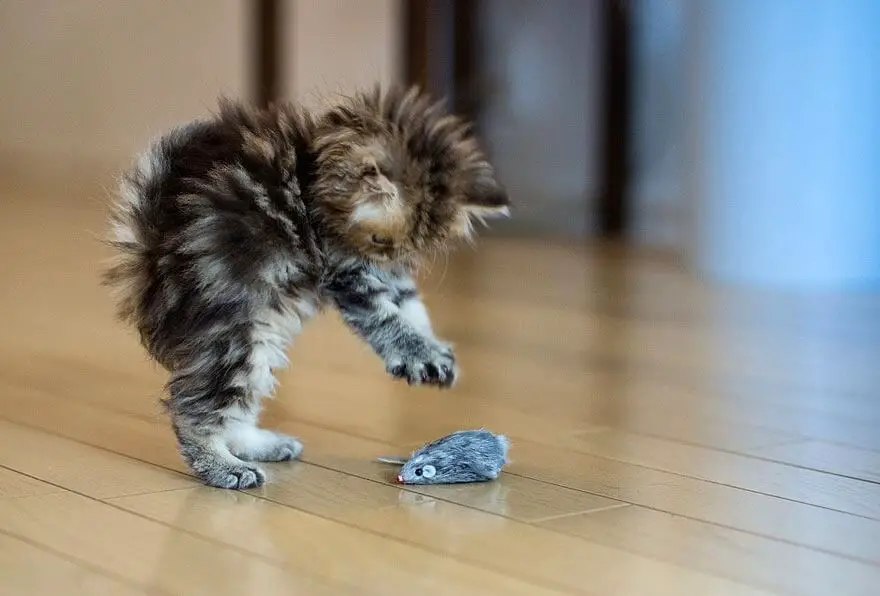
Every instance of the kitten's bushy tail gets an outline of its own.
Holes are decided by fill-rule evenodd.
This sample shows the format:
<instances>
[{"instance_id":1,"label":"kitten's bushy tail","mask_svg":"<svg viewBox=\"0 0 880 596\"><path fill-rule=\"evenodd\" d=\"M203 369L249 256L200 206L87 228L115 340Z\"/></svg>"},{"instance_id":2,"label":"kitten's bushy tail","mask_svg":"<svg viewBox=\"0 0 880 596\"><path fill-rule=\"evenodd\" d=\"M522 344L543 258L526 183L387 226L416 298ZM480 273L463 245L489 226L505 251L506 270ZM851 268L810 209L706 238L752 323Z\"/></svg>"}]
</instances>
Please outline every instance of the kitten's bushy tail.
<instances>
[{"instance_id":1,"label":"kitten's bushy tail","mask_svg":"<svg viewBox=\"0 0 880 596\"><path fill-rule=\"evenodd\" d=\"M139 156L133 167L123 174L117 191L110 208L110 232L105 241L115 252L102 276L103 285L112 288L119 318L138 327L139 305L150 283L152 262L149 256L158 241L154 211L161 198L161 182L167 174L168 162L164 159L163 144L160 140Z\"/></svg>"}]
</instances>

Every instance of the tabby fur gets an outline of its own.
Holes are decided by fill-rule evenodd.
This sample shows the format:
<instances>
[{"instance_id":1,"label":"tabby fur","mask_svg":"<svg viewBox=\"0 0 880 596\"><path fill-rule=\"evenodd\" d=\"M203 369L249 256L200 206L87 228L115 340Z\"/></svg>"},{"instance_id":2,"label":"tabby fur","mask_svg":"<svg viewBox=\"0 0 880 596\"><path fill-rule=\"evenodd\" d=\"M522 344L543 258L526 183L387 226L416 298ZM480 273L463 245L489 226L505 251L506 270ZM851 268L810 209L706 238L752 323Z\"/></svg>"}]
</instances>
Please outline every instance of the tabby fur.
<instances>
[{"instance_id":1,"label":"tabby fur","mask_svg":"<svg viewBox=\"0 0 880 596\"><path fill-rule=\"evenodd\" d=\"M289 345L308 320L327 307L336 308L349 328L374 349L390 375L414 385L453 386L459 372L451 345L436 337L413 277L417 269L472 235L475 221L508 214L509 198L465 122L416 89L378 88L359 93L316 115L288 102L263 109L223 99L216 114L174 128L154 141L125 174L111 210L111 239L115 257L105 273L105 282L115 290L120 319L135 328L146 351L169 372L165 404L183 457L194 473L208 485L226 488L248 488L263 485L267 476L257 463L298 458L303 448L296 438L258 427L262 399L274 393L275 370L286 365Z\"/></svg>"}]
</instances>

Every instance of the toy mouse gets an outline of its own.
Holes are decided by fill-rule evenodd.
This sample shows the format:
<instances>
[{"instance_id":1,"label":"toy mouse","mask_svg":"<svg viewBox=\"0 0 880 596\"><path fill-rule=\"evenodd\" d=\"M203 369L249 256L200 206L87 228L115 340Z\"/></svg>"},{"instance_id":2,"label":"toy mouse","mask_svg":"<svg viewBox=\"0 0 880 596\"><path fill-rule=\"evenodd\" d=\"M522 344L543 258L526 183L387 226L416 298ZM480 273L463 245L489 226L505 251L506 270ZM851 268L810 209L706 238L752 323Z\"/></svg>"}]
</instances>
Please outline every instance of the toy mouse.
<instances>
[{"instance_id":1,"label":"toy mouse","mask_svg":"<svg viewBox=\"0 0 880 596\"><path fill-rule=\"evenodd\" d=\"M402 466L396 481L402 484L444 484L482 482L497 478L503 465L507 463L507 454L509 447L509 440L503 435L498 435L484 429L459 431L452 433L425 445L413 452L408 459L396 457L379 457L378 461Z\"/></svg>"}]
</instances>

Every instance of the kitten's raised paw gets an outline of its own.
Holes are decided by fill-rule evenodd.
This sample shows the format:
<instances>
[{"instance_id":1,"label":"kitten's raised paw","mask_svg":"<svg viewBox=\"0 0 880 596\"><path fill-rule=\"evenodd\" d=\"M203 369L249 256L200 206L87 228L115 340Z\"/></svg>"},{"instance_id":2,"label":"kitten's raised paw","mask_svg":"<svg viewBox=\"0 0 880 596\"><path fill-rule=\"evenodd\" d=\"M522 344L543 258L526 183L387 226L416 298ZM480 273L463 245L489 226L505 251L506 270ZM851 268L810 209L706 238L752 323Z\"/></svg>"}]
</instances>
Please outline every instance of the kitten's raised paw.
<instances>
[{"instance_id":1,"label":"kitten's raised paw","mask_svg":"<svg viewBox=\"0 0 880 596\"><path fill-rule=\"evenodd\" d=\"M387 364L387 371L393 377L406 380L409 385L433 385L443 388L451 387L454 383L458 373L453 352L449 347L440 344L432 346L428 353L410 356L401 356L390 358Z\"/></svg>"}]
</instances>

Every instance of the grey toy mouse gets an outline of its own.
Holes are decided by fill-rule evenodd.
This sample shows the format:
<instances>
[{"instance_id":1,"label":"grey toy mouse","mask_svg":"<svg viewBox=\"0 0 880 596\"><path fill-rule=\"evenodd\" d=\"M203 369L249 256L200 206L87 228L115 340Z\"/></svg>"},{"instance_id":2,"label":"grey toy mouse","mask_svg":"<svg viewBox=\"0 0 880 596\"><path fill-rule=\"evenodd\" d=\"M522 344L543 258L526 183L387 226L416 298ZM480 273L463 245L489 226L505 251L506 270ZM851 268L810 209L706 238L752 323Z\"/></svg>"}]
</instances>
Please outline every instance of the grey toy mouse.
<instances>
[{"instance_id":1,"label":"grey toy mouse","mask_svg":"<svg viewBox=\"0 0 880 596\"><path fill-rule=\"evenodd\" d=\"M495 434L485 429L457 431L431 442L414 451L408 459L396 457L379 457L378 461L402 466L396 481L402 484L444 484L482 482L496 479L502 467L506 464L509 441L506 436Z\"/></svg>"}]
</instances>

